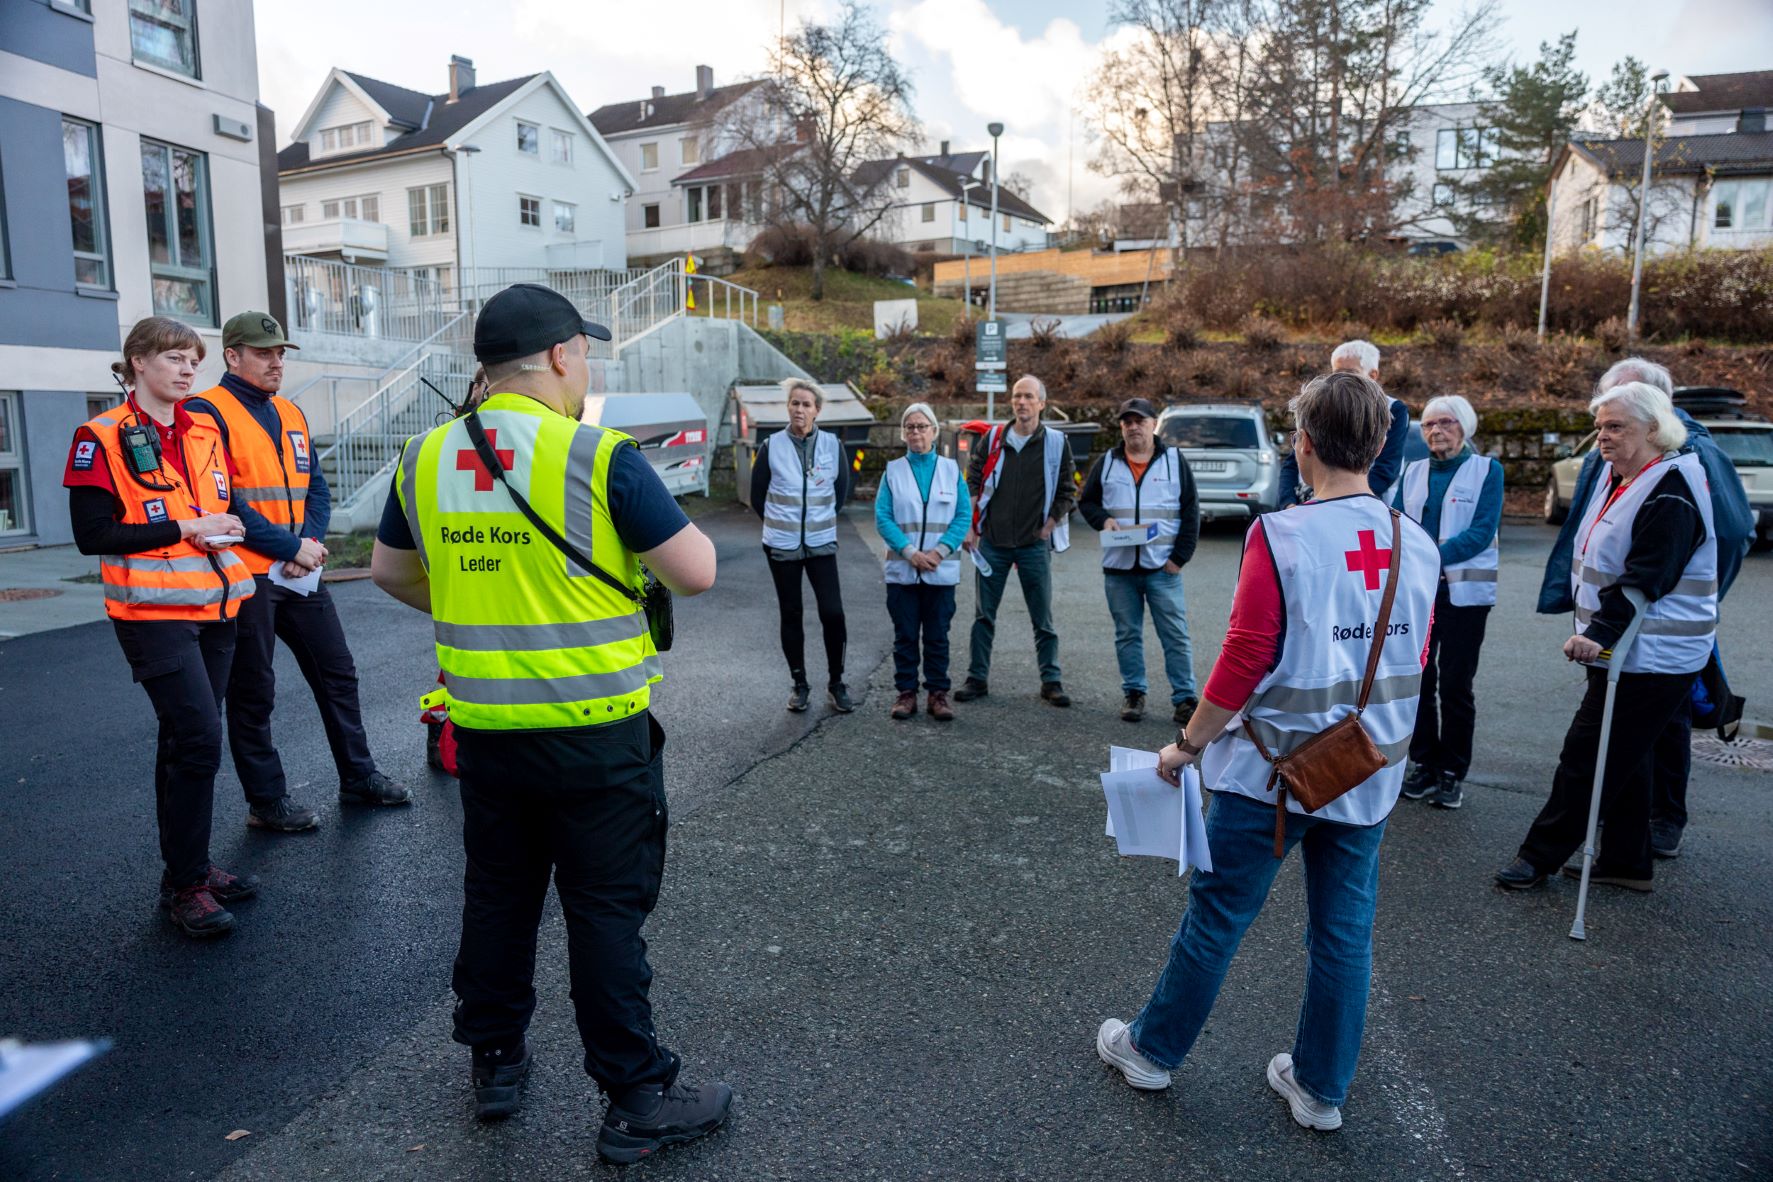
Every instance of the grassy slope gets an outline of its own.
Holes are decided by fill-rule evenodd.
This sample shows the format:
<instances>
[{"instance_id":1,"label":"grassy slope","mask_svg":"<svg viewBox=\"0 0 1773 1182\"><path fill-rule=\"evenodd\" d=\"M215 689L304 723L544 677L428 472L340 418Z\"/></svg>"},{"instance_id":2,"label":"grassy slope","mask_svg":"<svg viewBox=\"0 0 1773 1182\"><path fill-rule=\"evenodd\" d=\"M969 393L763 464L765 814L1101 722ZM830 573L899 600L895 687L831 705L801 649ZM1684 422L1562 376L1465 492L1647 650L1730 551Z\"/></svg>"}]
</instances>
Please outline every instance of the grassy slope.
<instances>
[{"instance_id":1,"label":"grassy slope","mask_svg":"<svg viewBox=\"0 0 1773 1182\"><path fill-rule=\"evenodd\" d=\"M780 302L784 308L788 331L827 332L837 329L873 330L873 303L877 300L917 298L919 308L919 335L945 335L966 310L961 300L935 298L918 288L893 280L832 269L826 271L824 300L811 300L812 273L810 268L768 267L741 270L728 277L730 281L759 291L764 306Z\"/></svg>"}]
</instances>

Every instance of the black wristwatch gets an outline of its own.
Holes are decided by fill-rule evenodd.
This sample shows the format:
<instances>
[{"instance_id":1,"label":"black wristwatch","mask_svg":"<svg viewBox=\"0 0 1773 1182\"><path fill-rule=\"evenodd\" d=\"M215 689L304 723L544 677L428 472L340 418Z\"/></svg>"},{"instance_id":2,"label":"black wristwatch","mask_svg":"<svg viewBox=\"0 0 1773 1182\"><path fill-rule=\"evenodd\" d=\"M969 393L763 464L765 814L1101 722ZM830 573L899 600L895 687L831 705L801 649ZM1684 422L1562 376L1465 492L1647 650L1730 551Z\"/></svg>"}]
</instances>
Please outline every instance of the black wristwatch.
<instances>
[{"instance_id":1,"label":"black wristwatch","mask_svg":"<svg viewBox=\"0 0 1773 1182\"><path fill-rule=\"evenodd\" d=\"M1176 742L1179 749L1191 757L1198 757L1204 748L1188 742L1185 726L1177 729Z\"/></svg>"}]
</instances>

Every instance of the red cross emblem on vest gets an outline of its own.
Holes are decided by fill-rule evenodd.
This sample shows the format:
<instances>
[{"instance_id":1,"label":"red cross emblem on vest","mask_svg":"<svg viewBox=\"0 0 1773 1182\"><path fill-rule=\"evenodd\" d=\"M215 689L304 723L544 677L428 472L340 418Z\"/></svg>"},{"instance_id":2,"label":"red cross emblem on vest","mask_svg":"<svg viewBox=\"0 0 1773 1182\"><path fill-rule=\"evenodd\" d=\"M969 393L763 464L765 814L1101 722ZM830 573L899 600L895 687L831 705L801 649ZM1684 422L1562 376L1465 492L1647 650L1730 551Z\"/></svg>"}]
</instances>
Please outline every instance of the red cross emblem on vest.
<instances>
[{"instance_id":1,"label":"red cross emblem on vest","mask_svg":"<svg viewBox=\"0 0 1773 1182\"><path fill-rule=\"evenodd\" d=\"M1358 535L1358 548L1344 553L1348 572L1364 573L1366 590L1377 590L1380 586L1379 573L1383 570L1388 570L1392 553L1391 549L1377 549L1376 544L1376 535L1374 530L1359 530Z\"/></svg>"},{"instance_id":2,"label":"red cross emblem on vest","mask_svg":"<svg viewBox=\"0 0 1773 1182\"><path fill-rule=\"evenodd\" d=\"M482 463L477 451L471 447L457 452L456 471L473 471L475 475L475 491L492 491L495 476ZM486 431L487 440L504 469L509 471L515 460L514 449L499 450L496 445L496 428Z\"/></svg>"}]
</instances>

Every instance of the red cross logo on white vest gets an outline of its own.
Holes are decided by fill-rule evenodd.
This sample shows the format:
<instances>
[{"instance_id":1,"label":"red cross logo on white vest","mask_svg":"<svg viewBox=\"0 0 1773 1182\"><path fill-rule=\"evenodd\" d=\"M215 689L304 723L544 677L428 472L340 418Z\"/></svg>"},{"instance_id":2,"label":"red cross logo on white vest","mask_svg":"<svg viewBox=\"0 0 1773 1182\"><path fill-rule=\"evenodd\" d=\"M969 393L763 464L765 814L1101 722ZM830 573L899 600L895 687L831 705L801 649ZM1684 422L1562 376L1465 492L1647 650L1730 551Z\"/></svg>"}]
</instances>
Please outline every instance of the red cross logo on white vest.
<instances>
[{"instance_id":1,"label":"red cross logo on white vest","mask_svg":"<svg viewBox=\"0 0 1773 1182\"><path fill-rule=\"evenodd\" d=\"M1379 572L1390 569L1391 549L1378 549L1376 545L1376 533L1372 530L1359 530L1358 535L1358 548L1344 553L1348 572L1364 573L1366 590L1378 590L1380 586Z\"/></svg>"}]
</instances>

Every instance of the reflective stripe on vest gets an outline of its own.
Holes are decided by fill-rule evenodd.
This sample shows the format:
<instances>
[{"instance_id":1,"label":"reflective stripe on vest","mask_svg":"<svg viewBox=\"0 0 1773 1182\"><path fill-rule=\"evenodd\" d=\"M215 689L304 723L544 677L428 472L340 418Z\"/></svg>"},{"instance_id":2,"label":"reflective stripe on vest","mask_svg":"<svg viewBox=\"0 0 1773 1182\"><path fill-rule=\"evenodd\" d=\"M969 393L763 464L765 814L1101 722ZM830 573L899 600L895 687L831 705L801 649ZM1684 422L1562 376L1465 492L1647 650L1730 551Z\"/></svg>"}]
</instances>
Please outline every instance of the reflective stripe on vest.
<instances>
[{"instance_id":1,"label":"reflective stripe on vest","mask_svg":"<svg viewBox=\"0 0 1773 1182\"><path fill-rule=\"evenodd\" d=\"M915 550L933 550L952 522L958 503L960 472L957 461L937 455L927 500L919 488L908 458L900 457L887 464L884 478L891 495L895 521ZM957 554L950 554L933 572L922 572L897 554L888 553L884 565L884 580L890 584L958 585L960 575L960 562Z\"/></svg>"},{"instance_id":2,"label":"reflective stripe on vest","mask_svg":"<svg viewBox=\"0 0 1773 1182\"><path fill-rule=\"evenodd\" d=\"M1390 559L1392 519L1379 500L1365 495L1298 505L1263 517L1250 528L1263 530L1279 579L1286 615L1284 639L1275 667L1262 679L1238 721L1255 731L1272 754L1284 754L1355 711ZM1389 765L1312 816L1348 824L1370 825L1386 818L1398 798L1417 711L1424 645L1427 641L1440 567L1437 546L1414 520L1404 520L1401 530L1404 549L1400 562L1398 591L1362 725ZM1236 723L1207 746L1200 761L1205 784L1215 790L1232 791L1272 805L1275 795L1267 790L1271 769ZM1304 811L1289 795L1289 810Z\"/></svg>"},{"instance_id":3,"label":"reflective stripe on vest","mask_svg":"<svg viewBox=\"0 0 1773 1182\"><path fill-rule=\"evenodd\" d=\"M1662 484L1678 471L1688 480L1706 535L1688 562L1674 590L1647 606L1643 625L1621 668L1622 672L1686 673L1702 669L1710 657L1718 619L1716 538L1708 482L1698 456L1689 452L1663 459L1610 499L1611 468L1600 472L1578 528L1571 577L1575 630L1582 631L1600 606L1600 590L1616 582L1626 567L1634 518Z\"/></svg>"},{"instance_id":4,"label":"reflective stripe on vest","mask_svg":"<svg viewBox=\"0 0 1773 1182\"><path fill-rule=\"evenodd\" d=\"M411 440L402 449L395 491L429 575L436 651L451 719L460 727L498 731L582 727L619 720L649 707L651 683L663 677L642 608L565 558L517 509L504 485L482 467L462 421L455 420ZM601 568L639 591L642 579L637 558L625 548L609 516L608 475L615 448L634 444L626 434L569 420L522 396L506 393L485 400L478 415L510 482L541 518Z\"/></svg>"},{"instance_id":5,"label":"reflective stripe on vest","mask_svg":"<svg viewBox=\"0 0 1773 1182\"><path fill-rule=\"evenodd\" d=\"M1065 449L1064 435L1046 427L1041 434L1045 442L1043 470L1046 512L1048 521L1055 501ZM975 512L982 533L988 506L1000 481L1005 465L1002 455L984 480ZM1062 552L1070 548L1069 517L1056 523L1048 539L1052 551ZM1009 447L1002 438L1008 427L1000 425L991 429L986 438L987 455L992 449Z\"/></svg>"},{"instance_id":6,"label":"reflective stripe on vest","mask_svg":"<svg viewBox=\"0 0 1773 1182\"><path fill-rule=\"evenodd\" d=\"M208 554L183 539L172 545L127 555L101 555L100 562L106 612L109 618L132 621L175 620L213 623L234 618L240 602L254 593L253 576L240 557L230 549ZM180 441L189 482L168 462L149 478L170 488L153 490L140 483L124 460L120 437L123 427L138 422L138 415L127 403L85 423L98 441L117 497L124 507L119 521L128 524L163 523L230 511L230 485L220 429L206 418L193 418Z\"/></svg>"},{"instance_id":7,"label":"reflective stripe on vest","mask_svg":"<svg viewBox=\"0 0 1773 1182\"><path fill-rule=\"evenodd\" d=\"M1104 510L1122 526L1157 524L1157 534L1143 547L1103 547L1102 566L1108 569L1133 570L1136 553L1144 570L1160 570L1169 560L1179 529L1181 510L1180 454L1173 447L1161 447L1136 483L1121 447L1110 450L1102 461L1102 494Z\"/></svg>"},{"instance_id":8,"label":"reflective stripe on vest","mask_svg":"<svg viewBox=\"0 0 1773 1182\"><path fill-rule=\"evenodd\" d=\"M273 394L269 400L279 419L280 431L275 441L239 397L220 384L198 395L216 408L227 427L226 445L237 470L236 496L273 524L299 535L305 520L305 505L313 463L312 442L304 414L291 401ZM271 556L240 546L240 555L255 575L265 575L274 561Z\"/></svg>"},{"instance_id":9,"label":"reflective stripe on vest","mask_svg":"<svg viewBox=\"0 0 1773 1182\"><path fill-rule=\"evenodd\" d=\"M789 551L830 545L836 542L836 488L842 462L842 450L835 434L815 429L812 466L809 470L801 461L801 454L786 430L778 431L765 442L766 461L771 472L764 508L763 543L773 549Z\"/></svg>"},{"instance_id":10,"label":"reflective stripe on vest","mask_svg":"<svg viewBox=\"0 0 1773 1182\"><path fill-rule=\"evenodd\" d=\"M1472 454L1455 471L1446 489L1439 518L1439 542L1444 542L1470 528L1493 459ZM1449 601L1456 606L1494 605L1497 600L1497 581L1499 566L1499 535L1480 553L1465 561L1443 566L1443 576L1448 585ZM1402 480L1404 512L1420 523L1423 519L1428 493L1429 459L1414 461L1407 466Z\"/></svg>"}]
</instances>

